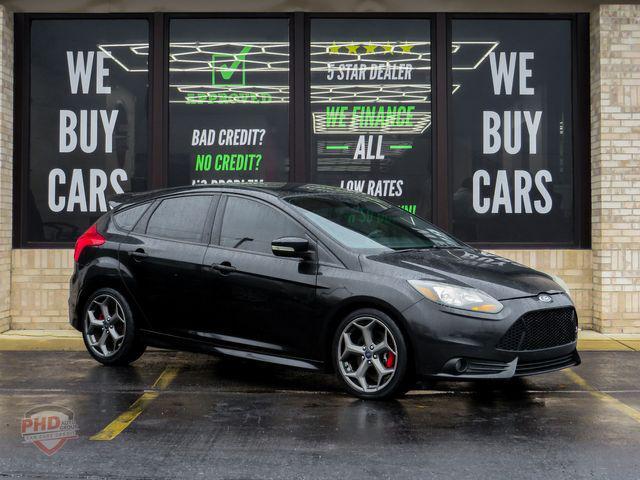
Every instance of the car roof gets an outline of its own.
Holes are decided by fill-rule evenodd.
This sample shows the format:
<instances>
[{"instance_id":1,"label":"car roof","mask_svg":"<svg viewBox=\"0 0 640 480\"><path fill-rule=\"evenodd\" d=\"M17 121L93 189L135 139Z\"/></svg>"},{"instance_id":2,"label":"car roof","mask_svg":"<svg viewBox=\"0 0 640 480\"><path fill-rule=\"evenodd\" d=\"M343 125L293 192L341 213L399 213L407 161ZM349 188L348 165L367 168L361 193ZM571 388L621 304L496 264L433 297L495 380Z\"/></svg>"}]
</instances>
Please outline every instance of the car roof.
<instances>
[{"instance_id":1,"label":"car roof","mask_svg":"<svg viewBox=\"0 0 640 480\"><path fill-rule=\"evenodd\" d=\"M113 209L125 204L136 203L152 200L159 197L183 193L202 192L259 192L275 196L280 198L295 195L305 195L327 193L356 193L339 187L308 183L261 182L247 183L229 183L210 185L197 185L167 188L141 192L132 192L120 194L113 197L109 200L109 206Z\"/></svg>"}]
</instances>

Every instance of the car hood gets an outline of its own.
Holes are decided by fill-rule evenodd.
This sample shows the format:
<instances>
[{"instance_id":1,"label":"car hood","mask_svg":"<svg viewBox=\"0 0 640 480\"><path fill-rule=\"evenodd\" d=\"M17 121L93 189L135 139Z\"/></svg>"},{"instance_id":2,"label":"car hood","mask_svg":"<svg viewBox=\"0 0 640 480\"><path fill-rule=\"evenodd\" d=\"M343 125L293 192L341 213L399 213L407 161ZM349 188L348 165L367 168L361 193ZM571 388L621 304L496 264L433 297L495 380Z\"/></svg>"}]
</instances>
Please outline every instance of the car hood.
<instances>
[{"instance_id":1,"label":"car hood","mask_svg":"<svg viewBox=\"0 0 640 480\"><path fill-rule=\"evenodd\" d=\"M405 251L398 251L360 257L363 271L385 275L400 276L409 279L422 279L436 281L480 289L499 300L537 295L543 292L550 293L563 292L562 288L548 275L499 256L471 248L459 248L447 249L439 248Z\"/></svg>"}]
</instances>

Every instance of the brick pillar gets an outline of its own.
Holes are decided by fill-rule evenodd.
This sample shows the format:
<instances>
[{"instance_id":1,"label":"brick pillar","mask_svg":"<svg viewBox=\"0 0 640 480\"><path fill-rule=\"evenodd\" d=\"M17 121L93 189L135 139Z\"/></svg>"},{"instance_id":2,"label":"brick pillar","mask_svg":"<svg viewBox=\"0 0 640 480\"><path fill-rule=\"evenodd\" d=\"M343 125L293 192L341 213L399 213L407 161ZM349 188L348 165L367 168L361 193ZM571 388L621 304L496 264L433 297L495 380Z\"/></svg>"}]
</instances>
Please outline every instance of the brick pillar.
<instances>
[{"instance_id":1,"label":"brick pillar","mask_svg":"<svg viewBox=\"0 0 640 480\"><path fill-rule=\"evenodd\" d=\"M640 5L600 5L591 15L591 141L593 277L593 321L595 329L611 333L640 333Z\"/></svg>"},{"instance_id":2,"label":"brick pillar","mask_svg":"<svg viewBox=\"0 0 640 480\"><path fill-rule=\"evenodd\" d=\"M0 36L1 40L0 53L0 332L7 330L10 325L10 304L12 232L13 150L13 16L4 6L0 5Z\"/></svg>"}]
</instances>

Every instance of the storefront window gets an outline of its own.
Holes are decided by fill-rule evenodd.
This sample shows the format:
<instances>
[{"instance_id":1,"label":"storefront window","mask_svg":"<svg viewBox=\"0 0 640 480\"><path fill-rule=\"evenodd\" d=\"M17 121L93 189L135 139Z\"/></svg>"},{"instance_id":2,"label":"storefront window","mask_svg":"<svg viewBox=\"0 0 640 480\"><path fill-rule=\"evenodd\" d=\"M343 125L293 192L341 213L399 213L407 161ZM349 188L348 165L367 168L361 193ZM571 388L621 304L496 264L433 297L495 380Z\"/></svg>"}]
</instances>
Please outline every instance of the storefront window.
<instances>
[{"instance_id":1,"label":"storefront window","mask_svg":"<svg viewBox=\"0 0 640 480\"><path fill-rule=\"evenodd\" d=\"M110 197L122 192L201 184L307 181L368 193L436 223L464 241L489 247L584 247L589 246L588 15L442 14L373 16L281 12L277 14L235 14L79 15L16 14L16 131L15 246L68 246L107 210Z\"/></svg>"},{"instance_id":2,"label":"storefront window","mask_svg":"<svg viewBox=\"0 0 640 480\"><path fill-rule=\"evenodd\" d=\"M288 181L289 158L289 21L285 19L175 19L170 21L169 68L169 169L168 184L172 186L229 182Z\"/></svg>"},{"instance_id":3,"label":"storefront window","mask_svg":"<svg viewBox=\"0 0 640 480\"><path fill-rule=\"evenodd\" d=\"M310 66L311 156L313 180L318 183L334 185L371 194L384 199L427 218L431 216L432 175L431 148L431 59L430 24L428 20L406 19L312 19L311 26Z\"/></svg>"},{"instance_id":4,"label":"storefront window","mask_svg":"<svg viewBox=\"0 0 640 480\"><path fill-rule=\"evenodd\" d=\"M148 72L147 68L148 24L147 20L33 20L31 24L29 125L27 187L21 207L26 221L25 239L30 242L72 242L107 209L107 197L117 193L147 189L148 108Z\"/></svg>"},{"instance_id":5,"label":"storefront window","mask_svg":"<svg viewBox=\"0 0 640 480\"><path fill-rule=\"evenodd\" d=\"M452 233L465 241L488 243L570 243L574 240L573 201L572 85L571 24L570 20L460 20L452 20L452 42L451 46L452 86L449 102L449 197Z\"/></svg>"}]
</instances>

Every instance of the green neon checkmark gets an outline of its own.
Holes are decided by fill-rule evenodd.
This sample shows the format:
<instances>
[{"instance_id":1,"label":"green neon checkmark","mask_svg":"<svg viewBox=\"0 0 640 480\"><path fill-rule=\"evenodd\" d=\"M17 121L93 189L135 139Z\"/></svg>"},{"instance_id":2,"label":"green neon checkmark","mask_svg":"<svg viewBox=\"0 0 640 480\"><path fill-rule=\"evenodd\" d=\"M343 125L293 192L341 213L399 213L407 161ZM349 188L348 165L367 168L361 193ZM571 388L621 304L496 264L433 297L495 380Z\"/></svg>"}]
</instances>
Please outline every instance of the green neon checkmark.
<instances>
[{"instance_id":1,"label":"green neon checkmark","mask_svg":"<svg viewBox=\"0 0 640 480\"><path fill-rule=\"evenodd\" d=\"M247 53L251 50L251 46L245 46L240 53L235 61L229 66L226 65L222 63L220 67L221 69L220 73L224 80L229 80L233 74L244 61L244 57L246 53Z\"/></svg>"},{"instance_id":2,"label":"green neon checkmark","mask_svg":"<svg viewBox=\"0 0 640 480\"><path fill-rule=\"evenodd\" d=\"M241 84L245 85L244 70L245 55L251 50L252 46L245 46L237 56L234 56L235 60L230 64L220 64L217 69L222 79L227 83L239 69L242 71L242 80ZM212 83L216 85L215 76L215 54L212 58L214 65L212 73Z\"/></svg>"}]
</instances>

